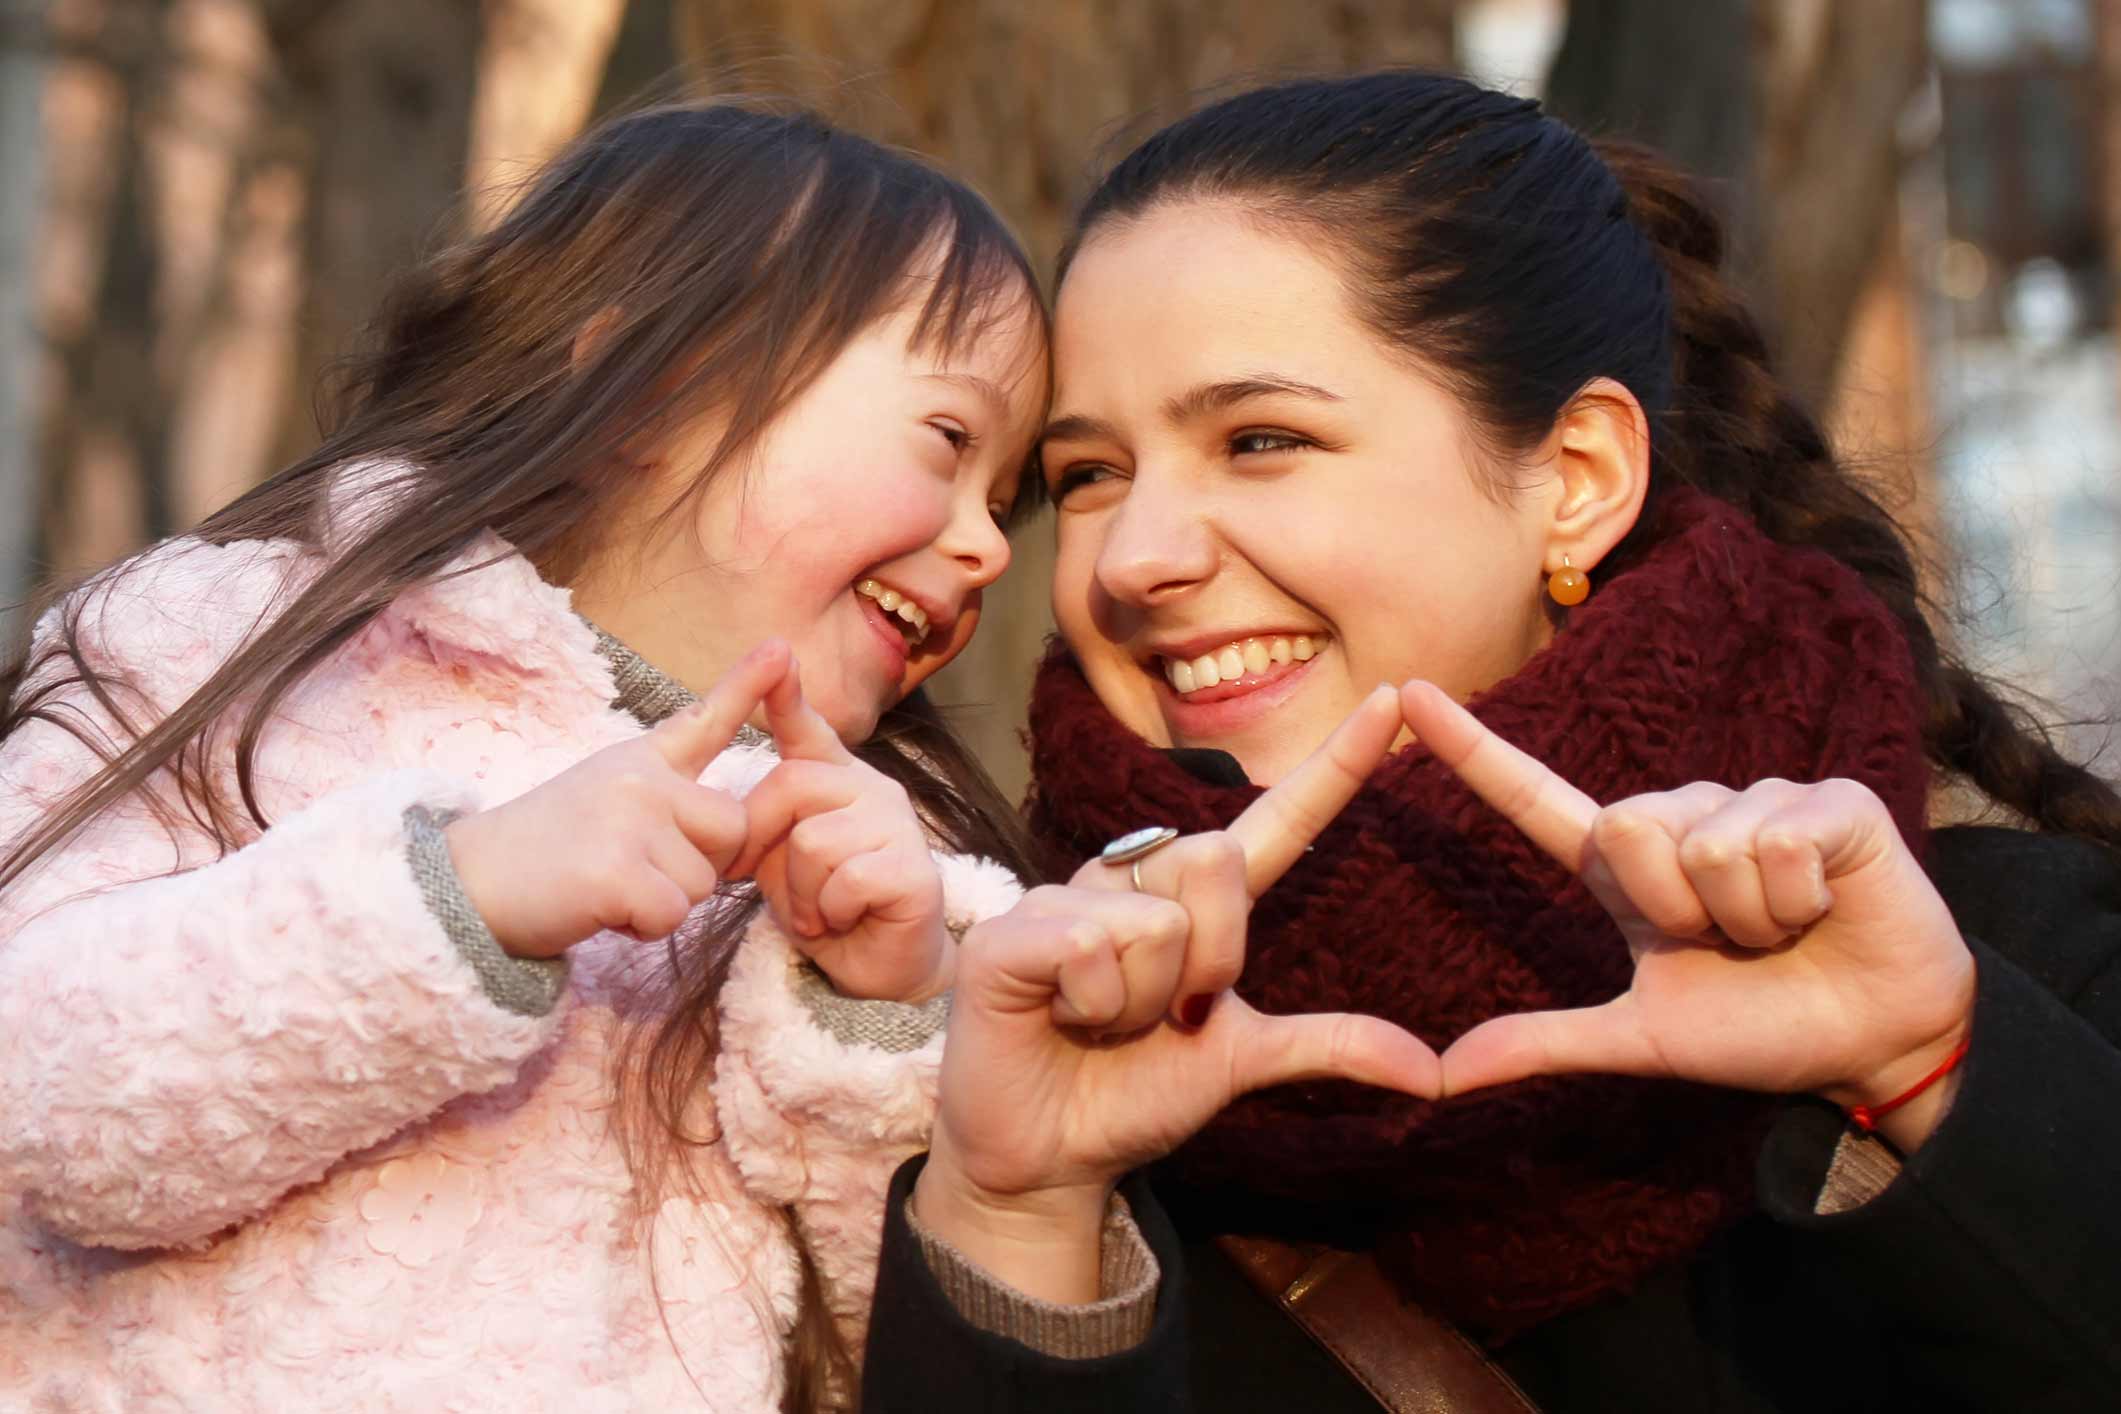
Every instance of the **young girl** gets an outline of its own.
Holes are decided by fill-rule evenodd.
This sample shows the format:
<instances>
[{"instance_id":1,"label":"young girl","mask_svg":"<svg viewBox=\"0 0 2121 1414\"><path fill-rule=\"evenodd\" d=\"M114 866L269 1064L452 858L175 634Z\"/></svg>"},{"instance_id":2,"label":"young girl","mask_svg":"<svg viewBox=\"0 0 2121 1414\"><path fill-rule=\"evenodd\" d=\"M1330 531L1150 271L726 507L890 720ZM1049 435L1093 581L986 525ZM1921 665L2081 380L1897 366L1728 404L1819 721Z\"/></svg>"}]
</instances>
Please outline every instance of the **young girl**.
<instances>
[{"instance_id":1,"label":"young girl","mask_svg":"<svg viewBox=\"0 0 2121 1414\"><path fill-rule=\"evenodd\" d=\"M839 1400L865 1319L885 1178L926 1132L954 931L1011 903L1022 858L1001 803L916 690L965 644L1009 551L1001 530L1044 395L1044 319L1025 260L990 208L935 170L809 119L712 105L623 118L559 156L500 228L440 254L398 290L340 425L321 448L180 539L146 550L57 601L0 690L0 1406L66 1409L761 1409Z\"/></svg>"}]
</instances>

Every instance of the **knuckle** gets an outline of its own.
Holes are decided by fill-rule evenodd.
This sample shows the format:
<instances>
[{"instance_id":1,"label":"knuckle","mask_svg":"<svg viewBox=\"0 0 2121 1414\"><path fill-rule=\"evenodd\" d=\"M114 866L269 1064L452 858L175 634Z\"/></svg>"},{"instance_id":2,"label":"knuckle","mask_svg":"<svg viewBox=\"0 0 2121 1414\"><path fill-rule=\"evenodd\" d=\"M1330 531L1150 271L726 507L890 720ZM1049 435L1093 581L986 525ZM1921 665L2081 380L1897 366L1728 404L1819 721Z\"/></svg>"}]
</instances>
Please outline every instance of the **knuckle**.
<instances>
[{"instance_id":1,"label":"knuckle","mask_svg":"<svg viewBox=\"0 0 2121 1414\"><path fill-rule=\"evenodd\" d=\"M1835 777L1822 782L1816 788L1823 797L1839 807L1852 811L1873 811L1884 813L1883 803L1871 789L1859 781L1843 777Z\"/></svg>"},{"instance_id":2,"label":"knuckle","mask_svg":"<svg viewBox=\"0 0 2121 1414\"><path fill-rule=\"evenodd\" d=\"M1786 826L1772 825L1764 828L1756 837L1755 847L1761 855L1784 860L1802 855L1807 849L1807 842L1802 836Z\"/></svg>"},{"instance_id":3,"label":"knuckle","mask_svg":"<svg viewBox=\"0 0 2121 1414\"><path fill-rule=\"evenodd\" d=\"M1690 872L1719 872L1735 866L1744 858L1746 853L1742 844L1725 833L1701 831L1689 835L1680 845L1678 855L1682 867Z\"/></svg>"},{"instance_id":4,"label":"knuckle","mask_svg":"<svg viewBox=\"0 0 2121 1414\"><path fill-rule=\"evenodd\" d=\"M1063 921L1058 930L1058 939L1069 955L1090 956L1107 946L1108 936L1104 926L1093 920L1078 916Z\"/></svg>"},{"instance_id":5,"label":"knuckle","mask_svg":"<svg viewBox=\"0 0 2121 1414\"><path fill-rule=\"evenodd\" d=\"M1025 916L1042 916L1059 908L1070 891L1065 885L1045 884L1032 888L1024 894L1013 912Z\"/></svg>"},{"instance_id":6,"label":"knuckle","mask_svg":"<svg viewBox=\"0 0 2121 1414\"><path fill-rule=\"evenodd\" d=\"M1601 847L1623 845L1634 841L1657 827L1646 812L1622 803L1603 810L1593 820L1591 832L1594 843Z\"/></svg>"},{"instance_id":7,"label":"knuckle","mask_svg":"<svg viewBox=\"0 0 2121 1414\"><path fill-rule=\"evenodd\" d=\"M1719 807L1736 798L1737 793L1730 788L1717 783L1701 781L1692 783L1670 794L1673 799L1687 805L1711 809Z\"/></svg>"}]
</instances>

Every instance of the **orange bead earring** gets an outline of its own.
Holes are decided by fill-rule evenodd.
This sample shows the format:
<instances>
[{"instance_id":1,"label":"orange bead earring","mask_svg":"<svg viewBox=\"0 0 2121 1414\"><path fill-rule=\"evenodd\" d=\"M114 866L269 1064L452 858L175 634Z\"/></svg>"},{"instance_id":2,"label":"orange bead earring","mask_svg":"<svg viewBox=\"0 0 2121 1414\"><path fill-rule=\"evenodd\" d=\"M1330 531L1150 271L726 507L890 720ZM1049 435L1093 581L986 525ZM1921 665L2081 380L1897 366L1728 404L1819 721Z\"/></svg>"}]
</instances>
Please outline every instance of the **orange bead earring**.
<instances>
[{"instance_id":1,"label":"orange bead earring","mask_svg":"<svg viewBox=\"0 0 2121 1414\"><path fill-rule=\"evenodd\" d=\"M1555 602L1564 607L1573 607L1583 602L1589 594L1590 586L1587 575L1573 567L1566 553L1563 558L1563 567L1551 574L1547 585L1548 593Z\"/></svg>"}]
</instances>

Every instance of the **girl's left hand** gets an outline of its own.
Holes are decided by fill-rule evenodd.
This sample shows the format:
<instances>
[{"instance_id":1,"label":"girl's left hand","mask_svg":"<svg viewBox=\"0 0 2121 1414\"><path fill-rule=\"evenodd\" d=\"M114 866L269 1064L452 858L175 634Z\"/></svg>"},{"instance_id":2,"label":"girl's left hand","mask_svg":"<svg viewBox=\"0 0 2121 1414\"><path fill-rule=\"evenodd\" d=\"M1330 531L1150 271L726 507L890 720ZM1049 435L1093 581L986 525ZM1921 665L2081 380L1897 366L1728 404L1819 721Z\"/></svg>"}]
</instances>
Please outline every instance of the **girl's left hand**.
<instances>
[{"instance_id":1,"label":"girl's left hand","mask_svg":"<svg viewBox=\"0 0 2121 1414\"><path fill-rule=\"evenodd\" d=\"M1419 738L1471 788L1583 881L1620 928L1636 964L1631 989L1599 1007L1495 1017L1461 1036L1442 1056L1444 1091L1453 1094L1539 1074L1590 1072L1669 1077L1773 1093L1814 1092L1844 1107L1885 1102L1918 1083L1948 1057L1969 1031L1975 988L1974 961L1946 907L1874 793L1850 780L1801 785L1772 779L1738 792L1706 782L1601 807L1535 760L1497 737L1439 689L1417 681L1402 689L1402 713ZM1920 1145L1948 1106L1954 1074L1878 1125L1905 1153Z\"/></svg>"},{"instance_id":2,"label":"girl's left hand","mask_svg":"<svg viewBox=\"0 0 2121 1414\"><path fill-rule=\"evenodd\" d=\"M767 722L782 762L744 799L748 839L729 875L754 877L777 922L844 996L917 1003L948 990L953 976L954 944L945 926L942 882L926 836L906 789L850 754L828 723L803 700L795 664L763 700Z\"/></svg>"}]
</instances>

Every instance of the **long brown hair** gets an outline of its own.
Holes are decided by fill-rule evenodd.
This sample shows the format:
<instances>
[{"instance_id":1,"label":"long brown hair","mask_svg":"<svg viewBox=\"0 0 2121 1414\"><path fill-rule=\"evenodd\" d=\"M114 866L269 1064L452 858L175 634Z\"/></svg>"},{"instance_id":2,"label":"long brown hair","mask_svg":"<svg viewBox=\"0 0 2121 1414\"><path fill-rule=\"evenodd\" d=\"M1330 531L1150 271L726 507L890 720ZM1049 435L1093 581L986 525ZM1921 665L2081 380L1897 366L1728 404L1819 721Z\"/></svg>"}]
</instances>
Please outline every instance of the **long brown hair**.
<instances>
[{"instance_id":1,"label":"long brown hair","mask_svg":"<svg viewBox=\"0 0 2121 1414\"><path fill-rule=\"evenodd\" d=\"M711 407L727 429L693 482L693 493L740 461L762 431L861 331L892 311L917 303L916 344L945 353L1029 314L1042 342L1046 317L1028 261L997 215L976 194L922 161L841 131L808 113L721 102L666 106L621 117L580 138L540 172L498 226L442 249L398 281L372 331L370 350L345 365L323 445L207 519L194 534L215 545L260 538L322 547L334 470L362 461L391 468L363 482L364 503L339 510L330 562L182 703L157 720L134 710L122 665L97 665L83 648L82 619L95 595L47 593L59 606L42 633L0 669L0 739L34 719L73 732L105 765L0 856L2 889L123 798L144 797L173 830L188 821L226 852L269 824L254 789L258 740L285 695L406 590L443 572L488 530L562 584L584 567L594 532L640 491L619 449L654 444L682 419ZM619 1057L618 1132L646 1211L690 1173L686 1102L712 1079L715 998L749 910L723 908L706 931L674 943ZM1026 870L1030 861L1014 811L919 694L895 707L860 754L908 787L940 842ZM806 1293L790 1371L789 1408L819 1407L847 1384L852 1360L834 1337L806 1258ZM106 742L67 703L84 693L106 710L129 739ZM232 754L235 800L220 788Z\"/></svg>"},{"instance_id":2,"label":"long brown hair","mask_svg":"<svg viewBox=\"0 0 2121 1414\"><path fill-rule=\"evenodd\" d=\"M1442 74L1388 71L1270 85L1220 101L1155 133L1115 166L1084 205L1061 265L1101 226L1178 198L1233 197L1259 216L1297 227L1343 257L1356 307L1379 337L1419 361L1459 396L1501 458L1539 442L1571 397L1600 375L1625 384L1644 405L1653 426L1650 498L1634 529L1600 569L1620 571L1650 548L1658 499L1675 486L1695 486L1743 509L1773 539L1825 551L1857 571L1900 620L1928 708L1925 745L1933 766L2033 824L2121 846L2121 799L2108 784L2058 751L2039 722L1937 640L1909 540L1875 496L1836 457L1822 428L1774 373L1759 326L1720 271L1725 245L1719 222L1682 172L1640 146L1591 142L1532 103Z\"/></svg>"}]
</instances>

